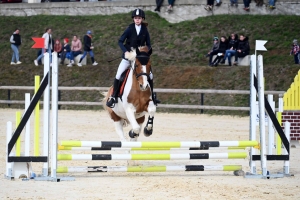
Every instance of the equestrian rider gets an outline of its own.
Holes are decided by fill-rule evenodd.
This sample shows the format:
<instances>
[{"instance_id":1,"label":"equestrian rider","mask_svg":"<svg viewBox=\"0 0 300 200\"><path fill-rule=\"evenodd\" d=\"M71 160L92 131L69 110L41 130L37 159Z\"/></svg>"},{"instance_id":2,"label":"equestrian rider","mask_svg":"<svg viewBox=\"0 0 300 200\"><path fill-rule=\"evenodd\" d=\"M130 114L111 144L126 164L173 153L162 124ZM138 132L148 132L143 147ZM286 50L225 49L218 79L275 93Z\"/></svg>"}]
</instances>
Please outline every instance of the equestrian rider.
<instances>
[{"instance_id":1,"label":"equestrian rider","mask_svg":"<svg viewBox=\"0 0 300 200\"><path fill-rule=\"evenodd\" d=\"M126 69L130 67L131 63L124 57L125 53L129 53L131 51L131 47L135 49L141 46L147 46L149 50L151 48L150 37L149 33L147 29L147 23L143 22L145 19L145 14L143 10L139 9L135 9L132 13L132 18L134 23L130 24L126 30L124 31L119 40L118 43L123 53L121 62L119 65L113 86L113 93L106 103L107 106L113 108L118 101L118 96L119 90L121 85L119 80L122 74ZM152 93L152 99L154 104L160 103L153 91L153 75L150 71L150 80L148 80Z\"/></svg>"}]
</instances>

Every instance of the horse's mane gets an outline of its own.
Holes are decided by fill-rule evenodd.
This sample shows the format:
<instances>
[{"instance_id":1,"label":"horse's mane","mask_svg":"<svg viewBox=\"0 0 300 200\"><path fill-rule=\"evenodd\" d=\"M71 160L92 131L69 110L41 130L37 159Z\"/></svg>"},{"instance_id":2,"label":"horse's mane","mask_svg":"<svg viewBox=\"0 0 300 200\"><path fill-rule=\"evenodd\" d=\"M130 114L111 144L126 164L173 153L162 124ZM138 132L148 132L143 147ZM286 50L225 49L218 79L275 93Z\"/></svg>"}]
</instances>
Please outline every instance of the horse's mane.
<instances>
[{"instance_id":1,"label":"horse's mane","mask_svg":"<svg viewBox=\"0 0 300 200\"><path fill-rule=\"evenodd\" d=\"M137 55L136 53L136 49L132 49L129 53L125 54L125 58L131 61L135 61L136 55ZM140 46L142 47L138 47L138 48L140 52L144 52L148 53L149 52L149 48L146 46Z\"/></svg>"}]
</instances>

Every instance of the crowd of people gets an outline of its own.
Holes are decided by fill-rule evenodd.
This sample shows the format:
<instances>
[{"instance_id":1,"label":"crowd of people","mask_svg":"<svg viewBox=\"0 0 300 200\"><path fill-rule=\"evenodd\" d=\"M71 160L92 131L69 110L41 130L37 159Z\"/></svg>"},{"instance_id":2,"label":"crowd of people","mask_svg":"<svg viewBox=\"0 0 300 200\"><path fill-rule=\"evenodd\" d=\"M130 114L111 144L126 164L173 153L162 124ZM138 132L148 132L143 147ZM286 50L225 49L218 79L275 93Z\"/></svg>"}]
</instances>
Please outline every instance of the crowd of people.
<instances>
[{"instance_id":1,"label":"crowd of people","mask_svg":"<svg viewBox=\"0 0 300 200\"><path fill-rule=\"evenodd\" d=\"M208 11L213 11L214 1L216 1L216 5L214 6L221 6L222 2L221 0L207 0L207 5L203 8ZM250 6L251 0L243 0L244 8L243 8L244 10L249 12L250 10ZM276 8L275 5L275 0L269 0L269 3L268 8L272 10ZM238 0L230 0L230 5L233 6L238 7ZM255 0L256 6L259 7L263 6L263 0Z\"/></svg>"},{"instance_id":2,"label":"crowd of people","mask_svg":"<svg viewBox=\"0 0 300 200\"><path fill-rule=\"evenodd\" d=\"M234 60L233 65L238 65L238 58L242 58L248 55L250 51L250 47L248 39L249 38L242 34L240 34L238 38L238 34L232 33L228 38L228 39L224 36L222 36L219 41L219 38L214 36L213 41L213 45L211 49L207 54L206 56L209 57L209 66L218 66L219 63L225 64L226 60L227 58L228 60L228 65L232 67L231 57L234 56ZM216 56L214 60L213 59L214 56Z\"/></svg>"}]
</instances>

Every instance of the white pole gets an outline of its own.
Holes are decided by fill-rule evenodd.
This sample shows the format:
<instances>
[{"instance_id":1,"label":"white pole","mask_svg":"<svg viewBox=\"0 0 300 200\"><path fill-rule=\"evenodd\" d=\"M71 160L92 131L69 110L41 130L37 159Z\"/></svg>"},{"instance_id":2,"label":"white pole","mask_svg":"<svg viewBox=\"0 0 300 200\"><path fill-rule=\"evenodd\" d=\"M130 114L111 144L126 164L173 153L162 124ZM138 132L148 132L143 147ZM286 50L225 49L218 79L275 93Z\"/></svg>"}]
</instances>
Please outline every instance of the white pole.
<instances>
[{"instance_id":1,"label":"white pole","mask_svg":"<svg viewBox=\"0 0 300 200\"><path fill-rule=\"evenodd\" d=\"M5 153L6 157L6 176L7 178L12 177L12 163L8 163L7 160L8 162L8 144L12 136L12 123L13 122L9 121L7 123L7 129L6 133L7 131L6 138L6 155Z\"/></svg>"},{"instance_id":2,"label":"white pole","mask_svg":"<svg viewBox=\"0 0 300 200\"><path fill-rule=\"evenodd\" d=\"M274 130L272 121L270 117L268 115L268 155L272 155L273 154L274 140ZM271 107L273 112L274 112L275 108L275 104L273 100L273 95L269 94L271 95L268 95L268 101Z\"/></svg>"},{"instance_id":3,"label":"white pole","mask_svg":"<svg viewBox=\"0 0 300 200\"><path fill-rule=\"evenodd\" d=\"M289 142L290 142L290 122L286 121L288 122L285 122L285 127L284 125L285 129L284 127L285 134ZM284 161L284 174L287 175L289 174L289 161ZM286 149L285 147L285 154L287 155L289 154Z\"/></svg>"},{"instance_id":4,"label":"white pole","mask_svg":"<svg viewBox=\"0 0 300 200\"><path fill-rule=\"evenodd\" d=\"M254 75L256 75L256 55L251 55L250 74L250 123L249 140L254 141L256 140L256 90L254 86ZM252 160L252 155L255 155L256 153L256 152L255 148L251 147L250 152L250 160L249 165L250 167L250 171L252 174L256 174L256 170L255 161Z\"/></svg>"},{"instance_id":5,"label":"white pole","mask_svg":"<svg viewBox=\"0 0 300 200\"><path fill-rule=\"evenodd\" d=\"M43 101L43 156L47 156L48 158L47 162L44 163L42 172L43 176L48 176L49 162L50 158L49 157L49 117L50 91L50 86L49 88L50 82L50 58L49 60L50 57L48 53L45 53L44 60L44 77L46 76L49 71L48 79L48 83L45 89L43 97L44 98Z\"/></svg>"},{"instance_id":6,"label":"white pole","mask_svg":"<svg viewBox=\"0 0 300 200\"><path fill-rule=\"evenodd\" d=\"M283 99L281 96L278 100L278 112L283 112Z\"/></svg>"},{"instance_id":7,"label":"white pole","mask_svg":"<svg viewBox=\"0 0 300 200\"><path fill-rule=\"evenodd\" d=\"M30 116L26 124L25 131L25 156L30 156ZM25 96L25 112L26 112L30 104L30 93L26 93Z\"/></svg>"},{"instance_id":8,"label":"white pole","mask_svg":"<svg viewBox=\"0 0 300 200\"><path fill-rule=\"evenodd\" d=\"M259 114L260 138L260 148L261 162L262 176L265 177L266 177L267 173L266 154L266 149L265 126L265 112L264 93L264 87L263 68L263 59L262 55L259 55L258 58L258 89L259 109Z\"/></svg>"},{"instance_id":9,"label":"white pole","mask_svg":"<svg viewBox=\"0 0 300 200\"><path fill-rule=\"evenodd\" d=\"M58 69L57 54L55 51L52 55L52 161L51 174L51 178L55 179L57 178L56 174L57 166L57 148L58 122Z\"/></svg>"}]
</instances>

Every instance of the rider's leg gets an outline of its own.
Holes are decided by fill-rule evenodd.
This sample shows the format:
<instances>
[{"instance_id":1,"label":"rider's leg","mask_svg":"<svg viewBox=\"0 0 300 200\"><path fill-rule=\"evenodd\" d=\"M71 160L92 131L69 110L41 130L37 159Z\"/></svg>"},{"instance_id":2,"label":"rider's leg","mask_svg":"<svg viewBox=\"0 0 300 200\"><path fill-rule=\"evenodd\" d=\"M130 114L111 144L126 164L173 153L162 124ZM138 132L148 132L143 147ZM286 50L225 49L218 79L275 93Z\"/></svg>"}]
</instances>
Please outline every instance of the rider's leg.
<instances>
[{"instance_id":1,"label":"rider's leg","mask_svg":"<svg viewBox=\"0 0 300 200\"><path fill-rule=\"evenodd\" d=\"M130 66L130 62L128 60L122 59L122 60L118 68L118 69L114 82L113 89L113 93L109 99L108 100L106 104L109 107L113 108L118 101L118 95L120 87L120 83L119 79L120 79L122 73Z\"/></svg>"},{"instance_id":2,"label":"rider's leg","mask_svg":"<svg viewBox=\"0 0 300 200\"><path fill-rule=\"evenodd\" d=\"M153 89L153 75L154 74L150 73L149 85L150 85L152 96L153 103L157 106L158 103L160 103L160 100L158 100L156 94Z\"/></svg>"}]
</instances>

